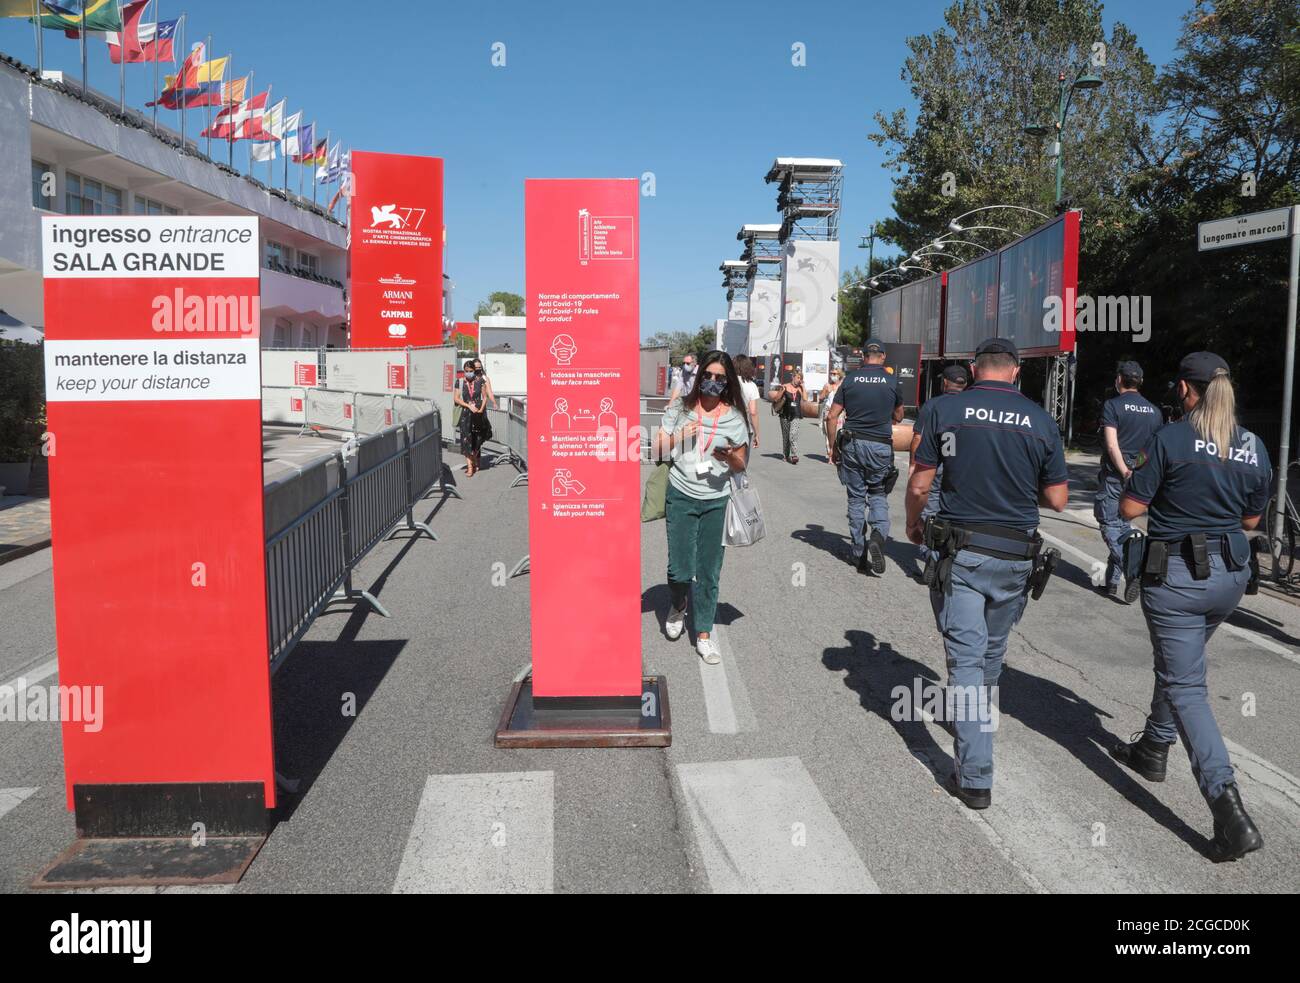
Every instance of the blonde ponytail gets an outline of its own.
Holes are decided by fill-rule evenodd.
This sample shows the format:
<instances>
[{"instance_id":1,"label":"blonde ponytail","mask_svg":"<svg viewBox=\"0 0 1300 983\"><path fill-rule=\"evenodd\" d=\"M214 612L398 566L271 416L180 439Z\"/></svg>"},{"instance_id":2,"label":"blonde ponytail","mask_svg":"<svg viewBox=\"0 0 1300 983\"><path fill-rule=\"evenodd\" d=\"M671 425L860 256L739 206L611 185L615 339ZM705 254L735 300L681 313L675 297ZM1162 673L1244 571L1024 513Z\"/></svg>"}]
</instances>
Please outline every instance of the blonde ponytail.
<instances>
[{"instance_id":1,"label":"blonde ponytail","mask_svg":"<svg viewBox=\"0 0 1300 983\"><path fill-rule=\"evenodd\" d=\"M1221 460L1225 460L1230 450L1236 427L1235 393L1227 371L1219 368L1212 379L1202 392L1200 400L1187 418L1202 440L1214 445Z\"/></svg>"}]
</instances>

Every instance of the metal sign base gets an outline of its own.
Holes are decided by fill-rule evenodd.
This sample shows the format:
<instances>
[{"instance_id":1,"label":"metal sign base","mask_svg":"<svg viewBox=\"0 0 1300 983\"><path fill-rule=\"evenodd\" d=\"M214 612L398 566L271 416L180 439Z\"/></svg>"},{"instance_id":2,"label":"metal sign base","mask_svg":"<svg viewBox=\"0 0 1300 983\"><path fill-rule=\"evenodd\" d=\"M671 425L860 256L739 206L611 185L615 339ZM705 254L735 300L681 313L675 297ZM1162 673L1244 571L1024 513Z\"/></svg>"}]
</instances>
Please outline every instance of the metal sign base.
<instances>
[{"instance_id":1,"label":"metal sign base","mask_svg":"<svg viewBox=\"0 0 1300 983\"><path fill-rule=\"evenodd\" d=\"M268 815L261 783L243 782L74 785L73 794L78 839L32 881L33 889L61 889L126 886L216 885L237 883L268 837Z\"/></svg>"},{"instance_id":2,"label":"metal sign base","mask_svg":"<svg viewBox=\"0 0 1300 983\"><path fill-rule=\"evenodd\" d=\"M30 883L32 888L63 890L108 887L232 885L238 883L265 841L264 836L208 838L202 846L195 846L190 837L130 839L78 839Z\"/></svg>"},{"instance_id":3,"label":"metal sign base","mask_svg":"<svg viewBox=\"0 0 1300 983\"><path fill-rule=\"evenodd\" d=\"M671 722L665 676L644 676L640 697L533 698L531 677L513 684L495 734L494 745L499 748L666 747L671 746Z\"/></svg>"}]
</instances>

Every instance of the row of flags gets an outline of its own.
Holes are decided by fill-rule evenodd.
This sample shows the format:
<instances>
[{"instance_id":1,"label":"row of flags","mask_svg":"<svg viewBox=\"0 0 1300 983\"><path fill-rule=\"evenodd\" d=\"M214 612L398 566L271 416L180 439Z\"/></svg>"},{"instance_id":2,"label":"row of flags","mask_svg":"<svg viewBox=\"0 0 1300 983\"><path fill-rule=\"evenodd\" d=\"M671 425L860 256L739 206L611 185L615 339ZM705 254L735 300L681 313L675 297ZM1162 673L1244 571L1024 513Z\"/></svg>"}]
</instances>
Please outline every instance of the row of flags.
<instances>
[{"instance_id":1,"label":"row of flags","mask_svg":"<svg viewBox=\"0 0 1300 983\"><path fill-rule=\"evenodd\" d=\"M227 79L231 57L208 58L208 43L194 42L175 74L166 75L162 86L148 106L182 111L204 107L218 110L199 135L210 140L250 141L250 161L275 161L278 152L287 161L315 167L316 184L341 183L350 169L350 153L341 149L340 142L318 137L315 122L304 122L302 112L288 113L286 99L271 104L271 88L259 93L252 92L252 75ZM68 37L85 40L85 36L98 35L107 43L110 60L115 65L151 63L176 62L178 33L183 40L185 14L169 21L157 18L157 0L62 0L0 0L0 18L24 17L46 29L63 31ZM151 3L154 8L154 21L143 20Z\"/></svg>"}]
</instances>

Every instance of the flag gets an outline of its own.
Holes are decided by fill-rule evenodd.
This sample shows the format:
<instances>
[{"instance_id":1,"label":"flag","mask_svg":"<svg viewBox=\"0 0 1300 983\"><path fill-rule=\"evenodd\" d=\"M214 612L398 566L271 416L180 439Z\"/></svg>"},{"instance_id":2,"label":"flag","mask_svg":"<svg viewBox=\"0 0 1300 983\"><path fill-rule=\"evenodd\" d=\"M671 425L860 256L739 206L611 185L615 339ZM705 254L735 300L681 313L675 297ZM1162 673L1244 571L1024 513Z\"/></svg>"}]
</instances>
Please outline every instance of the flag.
<instances>
[{"instance_id":1,"label":"flag","mask_svg":"<svg viewBox=\"0 0 1300 983\"><path fill-rule=\"evenodd\" d=\"M225 92L236 83L223 84L222 80L229 58L225 57L206 61L203 42L197 42L178 74L165 76L164 89L157 104L172 109L187 108L207 106L219 106L242 98L244 93L241 87L235 96Z\"/></svg>"},{"instance_id":2,"label":"flag","mask_svg":"<svg viewBox=\"0 0 1300 983\"><path fill-rule=\"evenodd\" d=\"M0 18L13 18L20 17L31 18L36 15L39 4L38 0L0 0Z\"/></svg>"},{"instance_id":3,"label":"flag","mask_svg":"<svg viewBox=\"0 0 1300 983\"><path fill-rule=\"evenodd\" d=\"M166 76L164 82L164 90L156 101L147 103L148 106L161 105L170 109L180 109L182 104L182 88L177 86L177 79L183 79L195 71L197 67L204 62L205 54L205 43L200 41L193 44L191 51L184 59L178 74Z\"/></svg>"},{"instance_id":4,"label":"flag","mask_svg":"<svg viewBox=\"0 0 1300 983\"><path fill-rule=\"evenodd\" d=\"M179 23L179 19L149 23L139 23L137 30L138 50L132 52L128 44L127 63L161 61L174 61L174 37ZM110 59L115 65L121 58L119 35L115 32L109 32L106 37L110 50ZM124 34L129 35L130 28L124 24Z\"/></svg>"},{"instance_id":5,"label":"flag","mask_svg":"<svg viewBox=\"0 0 1300 983\"><path fill-rule=\"evenodd\" d=\"M209 128L198 135L202 137L231 140L250 139L248 128L250 123L260 119L264 113L269 93L263 92L247 100L235 100L234 98L215 115ZM246 84L247 78L231 84L232 88L237 85L242 87Z\"/></svg>"},{"instance_id":6,"label":"flag","mask_svg":"<svg viewBox=\"0 0 1300 983\"><path fill-rule=\"evenodd\" d=\"M325 164L317 169L316 181L321 184L327 184L337 180L340 172L341 159L340 154L340 143L336 142L333 147L329 148Z\"/></svg>"},{"instance_id":7,"label":"flag","mask_svg":"<svg viewBox=\"0 0 1300 983\"><path fill-rule=\"evenodd\" d=\"M283 128L281 147L284 155L292 159L297 160L301 152L300 132L303 128L301 124L301 111L287 118L284 123Z\"/></svg>"},{"instance_id":8,"label":"flag","mask_svg":"<svg viewBox=\"0 0 1300 983\"><path fill-rule=\"evenodd\" d=\"M316 143L314 149L301 159L299 162L304 164L325 165L327 158L326 140L321 140Z\"/></svg>"},{"instance_id":9,"label":"flag","mask_svg":"<svg viewBox=\"0 0 1300 983\"><path fill-rule=\"evenodd\" d=\"M244 126L245 138L255 141L251 149L252 159L259 161L268 161L276 159L276 145L284 135L284 124L285 100L282 100L263 113L249 119Z\"/></svg>"},{"instance_id":10,"label":"flag","mask_svg":"<svg viewBox=\"0 0 1300 983\"><path fill-rule=\"evenodd\" d=\"M150 0L134 0L122 6L122 32L110 31L105 36L109 49L110 59L113 64L119 64L124 60L129 63L138 62L144 60L139 34L142 18Z\"/></svg>"},{"instance_id":11,"label":"flag","mask_svg":"<svg viewBox=\"0 0 1300 983\"><path fill-rule=\"evenodd\" d=\"M198 66L197 74L199 81L185 81L185 107L190 108L207 106L224 107L244 99L248 82L247 78L225 82L221 80L227 59L223 58ZM219 70L215 68L209 73L204 70L219 63ZM208 73L216 77L207 79Z\"/></svg>"},{"instance_id":12,"label":"flag","mask_svg":"<svg viewBox=\"0 0 1300 983\"><path fill-rule=\"evenodd\" d=\"M315 164L321 162L316 159L320 149L320 145L314 138L314 122L300 126L296 139L298 147L298 154L293 158L295 162L302 164Z\"/></svg>"},{"instance_id":13,"label":"flag","mask_svg":"<svg viewBox=\"0 0 1300 983\"><path fill-rule=\"evenodd\" d=\"M42 0L43 12L40 18L41 26L46 29L63 30L70 37L78 37L81 30L104 32L111 31L120 32L123 28L116 0L86 0L76 7L61 4L48 0Z\"/></svg>"}]
</instances>

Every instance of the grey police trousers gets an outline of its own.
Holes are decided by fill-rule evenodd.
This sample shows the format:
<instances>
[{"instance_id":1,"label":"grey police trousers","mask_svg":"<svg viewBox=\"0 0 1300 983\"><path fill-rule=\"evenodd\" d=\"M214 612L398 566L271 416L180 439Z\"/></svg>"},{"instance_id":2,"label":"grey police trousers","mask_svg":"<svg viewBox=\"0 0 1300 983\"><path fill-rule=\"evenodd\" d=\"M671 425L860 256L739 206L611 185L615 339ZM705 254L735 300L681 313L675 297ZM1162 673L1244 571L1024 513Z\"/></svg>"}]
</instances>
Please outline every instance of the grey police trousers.
<instances>
[{"instance_id":1,"label":"grey police trousers","mask_svg":"<svg viewBox=\"0 0 1300 983\"><path fill-rule=\"evenodd\" d=\"M839 477L847 492L847 516L851 541L851 555L856 561L865 548L864 521L886 541L890 534L888 498L883 489L883 483L893 466L894 457L891 445L860 439L842 441L840 449Z\"/></svg>"},{"instance_id":2,"label":"grey police trousers","mask_svg":"<svg viewBox=\"0 0 1300 983\"><path fill-rule=\"evenodd\" d=\"M1120 476L1104 464L1098 473L1098 488L1094 498L1094 516L1098 523L1102 538L1108 550L1106 587L1119 585L1122 579L1123 559L1120 538L1133 527L1119 515L1119 505L1124 486ZM1130 467L1133 461L1127 454L1124 458Z\"/></svg>"},{"instance_id":3,"label":"grey police trousers","mask_svg":"<svg viewBox=\"0 0 1300 983\"><path fill-rule=\"evenodd\" d=\"M993 774L993 734L996 727L996 690L1011 629L1021 619L1027 600L1026 585L1033 568L1032 560L1005 560L961 549L954 559L948 586L943 592L931 591L931 601L938 629L943 636L948 672L946 718L953 723L955 776L961 786L973 789L991 789Z\"/></svg>"},{"instance_id":4,"label":"grey police trousers","mask_svg":"<svg viewBox=\"0 0 1300 983\"><path fill-rule=\"evenodd\" d=\"M1229 570L1220 554L1210 553L1211 572L1207 580L1195 580L1185 558L1171 554L1164 583L1159 586L1142 586L1141 599L1153 646L1155 683L1150 714L1144 731L1150 739L1171 744L1182 735L1196 780L1207 801L1213 801L1235 777L1228 754L1208 701L1205 647L1220 623L1238 606L1250 576L1249 567L1236 571Z\"/></svg>"}]
</instances>

